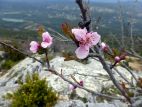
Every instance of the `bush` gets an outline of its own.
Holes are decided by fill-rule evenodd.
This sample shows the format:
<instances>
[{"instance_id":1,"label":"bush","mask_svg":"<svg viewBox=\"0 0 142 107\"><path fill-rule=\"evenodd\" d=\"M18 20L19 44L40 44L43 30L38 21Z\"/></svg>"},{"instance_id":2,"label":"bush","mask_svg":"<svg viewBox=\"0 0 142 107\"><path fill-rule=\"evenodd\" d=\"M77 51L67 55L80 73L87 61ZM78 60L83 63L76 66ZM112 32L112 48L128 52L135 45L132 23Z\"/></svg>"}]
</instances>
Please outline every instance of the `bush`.
<instances>
[{"instance_id":1,"label":"bush","mask_svg":"<svg viewBox=\"0 0 142 107\"><path fill-rule=\"evenodd\" d=\"M7 69L9 69L17 63L11 60L7 60L1 65L1 69L9 70Z\"/></svg>"},{"instance_id":2,"label":"bush","mask_svg":"<svg viewBox=\"0 0 142 107\"><path fill-rule=\"evenodd\" d=\"M18 90L12 94L7 94L6 98L10 99L12 100L11 107L53 107L56 103L58 99L58 95L57 93L53 91L51 87L49 87L45 79L44 80L40 80L38 75L39 74L35 73L31 76L28 74L26 77L26 81L24 84L22 81L18 81L18 82L20 86Z\"/></svg>"},{"instance_id":3,"label":"bush","mask_svg":"<svg viewBox=\"0 0 142 107\"><path fill-rule=\"evenodd\" d=\"M4 50L7 54L6 60L7 59L9 59L16 62L21 60L25 58L26 57L22 54L14 50L9 48L10 47L4 46L2 48L3 52ZM21 44L11 43L13 47L17 48L18 50L18 46ZM14 44L14 45L13 46L13 44Z\"/></svg>"}]
</instances>

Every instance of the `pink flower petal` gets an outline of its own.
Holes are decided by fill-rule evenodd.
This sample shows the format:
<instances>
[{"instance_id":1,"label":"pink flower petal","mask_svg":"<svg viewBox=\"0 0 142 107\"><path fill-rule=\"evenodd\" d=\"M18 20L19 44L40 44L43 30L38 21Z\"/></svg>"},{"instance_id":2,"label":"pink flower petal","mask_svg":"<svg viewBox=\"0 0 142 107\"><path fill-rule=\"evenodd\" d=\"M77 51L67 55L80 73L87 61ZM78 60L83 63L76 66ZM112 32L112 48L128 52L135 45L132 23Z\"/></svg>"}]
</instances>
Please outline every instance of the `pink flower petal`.
<instances>
[{"instance_id":1,"label":"pink flower petal","mask_svg":"<svg viewBox=\"0 0 142 107\"><path fill-rule=\"evenodd\" d=\"M76 29L72 29L72 33L76 36L74 37L79 41L82 39L84 39L86 34L87 34L87 29L86 28L82 29L74 28Z\"/></svg>"},{"instance_id":2,"label":"pink flower petal","mask_svg":"<svg viewBox=\"0 0 142 107\"><path fill-rule=\"evenodd\" d=\"M42 35L43 41L45 41L49 39L50 35L48 32L44 32Z\"/></svg>"},{"instance_id":3,"label":"pink flower petal","mask_svg":"<svg viewBox=\"0 0 142 107\"><path fill-rule=\"evenodd\" d=\"M96 32L94 32L90 35L92 35L91 38L92 45L97 45L95 44L99 43L101 36Z\"/></svg>"},{"instance_id":4,"label":"pink flower petal","mask_svg":"<svg viewBox=\"0 0 142 107\"><path fill-rule=\"evenodd\" d=\"M74 87L71 83L69 86L69 90L74 90Z\"/></svg>"},{"instance_id":5,"label":"pink flower petal","mask_svg":"<svg viewBox=\"0 0 142 107\"><path fill-rule=\"evenodd\" d=\"M75 52L77 57L80 59L83 59L87 57L89 53L89 47L87 50L86 47L81 46L83 47L78 47Z\"/></svg>"},{"instance_id":6,"label":"pink flower petal","mask_svg":"<svg viewBox=\"0 0 142 107\"><path fill-rule=\"evenodd\" d=\"M39 44L35 41L32 41L30 44L30 51L34 53L36 53L37 52L39 48Z\"/></svg>"},{"instance_id":7,"label":"pink flower petal","mask_svg":"<svg viewBox=\"0 0 142 107\"><path fill-rule=\"evenodd\" d=\"M51 43L46 42L42 42L41 45L44 49L45 48L50 47L52 43L50 42Z\"/></svg>"},{"instance_id":8,"label":"pink flower petal","mask_svg":"<svg viewBox=\"0 0 142 107\"><path fill-rule=\"evenodd\" d=\"M42 47L45 48L50 47L52 45L53 39L48 32L44 32L42 35L43 42L41 44Z\"/></svg>"},{"instance_id":9,"label":"pink flower petal","mask_svg":"<svg viewBox=\"0 0 142 107\"><path fill-rule=\"evenodd\" d=\"M107 48L107 47L106 43L102 42L100 46L103 51L105 48Z\"/></svg>"}]
</instances>

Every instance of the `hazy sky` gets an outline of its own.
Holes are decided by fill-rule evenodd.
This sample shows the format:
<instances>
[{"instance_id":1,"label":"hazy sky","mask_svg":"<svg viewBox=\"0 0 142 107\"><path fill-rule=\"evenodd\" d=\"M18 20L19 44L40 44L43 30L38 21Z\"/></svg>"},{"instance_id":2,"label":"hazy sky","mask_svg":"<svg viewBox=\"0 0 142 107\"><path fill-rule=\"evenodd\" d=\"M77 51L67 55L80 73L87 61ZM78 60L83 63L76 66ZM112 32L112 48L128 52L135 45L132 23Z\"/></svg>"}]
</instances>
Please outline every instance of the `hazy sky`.
<instances>
[{"instance_id":1,"label":"hazy sky","mask_svg":"<svg viewBox=\"0 0 142 107\"><path fill-rule=\"evenodd\" d=\"M117 2L118 0L92 0L90 1L102 2ZM142 0L119 0L122 1L122 2L125 1L142 1Z\"/></svg>"},{"instance_id":2,"label":"hazy sky","mask_svg":"<svg viewBox=\"0 0 142 107\"><path fill-rule=\"evenodd\" d=\"M97 1L97 2L100 1L100 2L114 2L118 0L90 0L90 1ZM5 1L23 1L23 0L5 0ZM120 1L136 1L136 0L120 0ZM48 1L48 0L42 0L42 1ZM25 1L30 1L30 0L25 0ZM35 0L35 1L40 1L40 0ZM138 0L138 1L142 1L142 0ZM52 1L52 0L49 0ZM67 1L67 0L64 1ZM53 1L55 1L53 0ZM71 1L71 0L70 1ZM73 0L72 1L73 1Z\"/></svg>"},{"instance_id":3,"label":"hazy sky","mask_svg":"<svg viewBox=\"0 0 142 107\"><path fill-rule=\"evenodd\" d=\"M117 2L118 0L90 0L90 1L94 1L94 2L96 1L96 2ZM54 1L54 0L24 0L24 1ZM123 1L142 1L142 0L120 0L122 3ZM23 0L2 0L2 1L23 1ZM69 0L69 1L75 1L75 0ZM64 0L64 1L68 1L68 0ZM1 1L1 0L0 0ZM62 1L62 0L61 1Z\"/></svg>"}]
</instances>

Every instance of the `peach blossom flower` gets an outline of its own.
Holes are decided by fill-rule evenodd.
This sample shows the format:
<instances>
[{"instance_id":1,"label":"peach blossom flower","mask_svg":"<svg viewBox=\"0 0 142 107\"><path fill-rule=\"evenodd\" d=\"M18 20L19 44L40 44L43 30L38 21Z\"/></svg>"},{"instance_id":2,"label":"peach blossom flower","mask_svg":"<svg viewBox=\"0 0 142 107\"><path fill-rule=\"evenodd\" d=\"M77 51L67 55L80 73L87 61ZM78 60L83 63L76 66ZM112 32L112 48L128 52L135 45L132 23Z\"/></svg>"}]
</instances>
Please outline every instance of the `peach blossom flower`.
<instances>
[{"instance_id":1,"label":"peach blossom flower","mask_svg":"<svg viewBox=\"0 0 142 107\"><path fill-rule=\"evenodd\" d=\"M36 53L38 50L40 45L35 41L31 41L30 46L30 51L34 53Z\"/></svg>"},{"instance_id":2,"label":"peach blossom flower","mask_svg":"<svg viewBox=\"0 0 142 107\"><path fill-rule=\"evenodd\" d=\"M79 43L79 47L77 48L75 52L77 57L80 59L83 59L87 57L89 53L89 49L93 46L97 44L100 40L100 35L96 32L90 32L88 33L86 28L82 29L77 28L73 29L72 28L72 33L73 33L76 39Z\"/></svg>"},{"instance_id":3,"label":"peach blossom flower","mask_svg":"<svg viewBox=\"0 0 142 107\"><path fill-rule=\"evenodd\" d=\"M44 32L42 35L42 40L43 40L41 44L41 47L46 48L51 46L52 45L52 41L53 39L48 32Z\"/></svg>"}]
</instances>

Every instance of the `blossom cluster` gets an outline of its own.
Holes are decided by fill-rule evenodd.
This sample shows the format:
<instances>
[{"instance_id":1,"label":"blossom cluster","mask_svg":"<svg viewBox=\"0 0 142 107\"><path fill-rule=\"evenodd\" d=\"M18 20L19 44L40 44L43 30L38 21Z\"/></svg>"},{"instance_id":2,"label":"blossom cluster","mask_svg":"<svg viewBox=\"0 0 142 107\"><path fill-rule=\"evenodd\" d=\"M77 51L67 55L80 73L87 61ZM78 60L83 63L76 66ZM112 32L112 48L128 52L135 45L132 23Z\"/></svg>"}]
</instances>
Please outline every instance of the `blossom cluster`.
<instances>
[{"instance_id":1,"label":"blossom cluster","mask_svg":"<svg viewBox=\"0 0 142 107\"><path fill-rule=\"evenodd\" d=\"M34 53L38 53L36 52L38 51L40 47L45 48L50 47L51 46L53 42L53 38L51 36L48 32L44 32L43 34L42 32L42 41L40 45L38 42L34 41L33 40L30 44L30 51Z\"/></svg>"},{"instance_id":2,"label":"blossom cluster","mask_svg":"<svg viewBox=\"0 0 142 107\"><path fill-rule=\"evenodd\" d=\"M97 44L100 40L100 35L96 32L88 32L86 28L82 29L78 28L74 28L73 30L72 28L72 34L74 34L75 38L78 42L79 43L79 47L77 48L75 52L77 57L77 58L82 59L86 58L89 54L89 51L91 47ZM30 44L30 51L34 53L38 53L36 52L38 51L40 47L45 48L47 48L51 46L53 42L53 38L51 36L48 32L44 32L42 35L42 42L40 45L38 42L34 41L33 40Z\"/></svg>"},{"instance_id":3,"label":"blossom cluster","mask_svg":"<svg viewBox=\"0 0 142 107\"><path fill-rule=\"evenodd\" d=\"M90 52L90 48L91 48L99 43L101 36L96 32L88 32L86 28L83 29L79 28L74 28L72 29L71 30L71 34L70 38L77 44L77 50L76 48L75 53L77 57L77 58L82 59L88 58L86 57L88 56ZM39 49L39 48L43 48L44 49L48 48L52 45L53 41L53 39L51 35L46 31L47 32L41 33L42 37L42 41L43 42L39 43L35 41L32 41L30 44L30 51L34 53L37 53ZM108 47L110 46L103 42L98 45L99 47L100 45L100 50L106 53L110 53L108 52L110 48ZM114 56L114 60L115 62L113 66L114 66L122 60L124 60L126 55L124 54L123 56L123 54L119 56ZM77 85L73 84L75 85L70 84L69 89L72 90L76 89L77 87ZM84 86L84 82L82 80L79 82L77 82L77 84L83 87Z\"/></svg>"},{"instance_id":4,"label":"blossom cluster","mask_svg":"<svg viewBox=\"0 0 142 107\"><path fill-rule=\"evenodd\" d=\"M77 57L77 58L81 59L85 59L89 54L90 48L98 44L100 40L101 36L96 32L88 32L86 28L83 29L79 28L73 28L72 30L71 28L71 32L74 36L75 40L76 41L78 42L78 46L76 50L75 49L75 53ZM52 45L53 41L53 39L51 35L50 36L49 32L45 31L47 32L42 33L42 41L43 42L39 43L35 41L32 41L30 44L30 51L34 53L37 53L39 49L40 48L44 48L44 49L48 48ZM100 45L100 48L102 51L107 53L109 51L109 47L106 43L102 42ZM122 60L123 60L125 59L121 56L115 56L114 60L117 64L118 63Z\"/></svg>"},{"instance_id":5,"label":"blossom cluster","mask_svg":"<svg viewBox=\"0 0 142 107\"><path fill-rule=\"evenodd\" d=\"M75 28L77 29L72 29L72 33L73 33L76 39L79 43L79 47L77 48L75 52L77 57L80 59L83 59L87 57L89 53L90 48L95 45L100 41L100 35L96 32L88 32L86 28L82 29L79 29Z\"/></svg>"}]
</instances>

